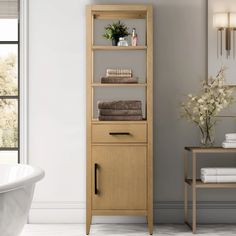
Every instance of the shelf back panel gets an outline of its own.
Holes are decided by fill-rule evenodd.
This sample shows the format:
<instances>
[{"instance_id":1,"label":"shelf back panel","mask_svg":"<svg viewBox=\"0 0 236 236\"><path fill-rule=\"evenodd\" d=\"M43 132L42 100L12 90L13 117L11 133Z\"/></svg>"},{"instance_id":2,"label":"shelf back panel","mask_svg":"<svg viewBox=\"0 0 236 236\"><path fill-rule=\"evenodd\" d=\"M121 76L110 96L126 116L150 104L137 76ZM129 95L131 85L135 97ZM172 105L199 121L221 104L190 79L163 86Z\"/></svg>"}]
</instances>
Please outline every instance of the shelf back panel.
<instances>
[{"instance_id":1,"label":"shelf back panel","mask_svg":"<svg viewBox=\"0 0 236 236\"><path fill-rule=\"evenodd\" d=\"M146 20L144 19L125 19L117 18L119 19L101 20L94 20L94 25L93 38L94 36L93 43L95 45L105 45L109 46L111 45L111 41L104 38L103 35L105 32L105 27L108 25L118 21L119 20L121 20L121 23L123 23L128 27L128 31L131 35L132 31L132 29L135 28L138 36L138 44L139 46L144 45L142 46L146 45ZM131 45L131 36L127 36L126 38L127 38L129 45Z\"/></svg>"}]
</instances>

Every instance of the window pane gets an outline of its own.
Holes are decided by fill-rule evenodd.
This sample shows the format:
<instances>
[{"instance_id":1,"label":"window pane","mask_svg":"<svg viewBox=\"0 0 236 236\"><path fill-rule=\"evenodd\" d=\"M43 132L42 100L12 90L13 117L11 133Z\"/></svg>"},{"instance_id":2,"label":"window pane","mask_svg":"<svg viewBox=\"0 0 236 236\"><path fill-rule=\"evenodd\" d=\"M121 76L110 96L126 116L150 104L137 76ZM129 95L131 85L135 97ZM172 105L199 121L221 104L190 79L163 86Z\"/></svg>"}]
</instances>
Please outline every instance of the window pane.
<instances>
[{"instance_id":1,"label":"window pane","mask_svg":"<svg viewBox=\"0 0 236 236\"><path fill-rule=\"evenodd\" d=\"M17 62L18 54L18 45L7 45L3 44L5 45L0 45L0 95L17 95L18 93L18 60Z\"/></svg>"},{"instance_id":2,"label":"window pane","mask_svg":"<svg viewBox=\"0 0 236 236\"><path fill-rule=\"evenodd\" d=\"M18 20L16 19L0 19L0 41L17 41L18 39Z\"/></svg>"},{"instance_id":3,"label":"window pane","mask_svg":"<svg viewBox=\"0 0 236 236\"><path fill-rule=\"evenodd\" d=\"M18 101L14 99L0 99L0 147L17 147L18 145Z\"/></svg>"},{"instance_id":4,"label":"window pane","mask_svg":"<svg viewBox=\"0 0 236 236\"><path fill-rule=\"evenodd\" d=\"M14 164L18 163L18 151L0 151L0 164Z\"/></svg>"}]
</instances>

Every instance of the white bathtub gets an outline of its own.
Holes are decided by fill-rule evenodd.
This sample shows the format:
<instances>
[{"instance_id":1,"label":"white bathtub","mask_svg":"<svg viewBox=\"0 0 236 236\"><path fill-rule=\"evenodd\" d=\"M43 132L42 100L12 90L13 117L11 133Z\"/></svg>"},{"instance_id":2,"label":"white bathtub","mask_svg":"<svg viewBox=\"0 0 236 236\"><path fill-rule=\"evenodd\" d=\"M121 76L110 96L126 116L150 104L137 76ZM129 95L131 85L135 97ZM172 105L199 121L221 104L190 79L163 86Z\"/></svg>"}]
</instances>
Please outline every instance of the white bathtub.
<instances>
[{"instance_id":1,"label":"white bathtub","mask_svg":"<svg viewBox=\"0 0 236 236\"><path fill-rule=\"evenodd\" d=\"M0 236L18 236L26 223L33 196L34 191L35 183L44 177L44 171L38 168L32 167L28 165L23 165L20 164L16 165L0 165Z\"/></svg>"}]
</instances>

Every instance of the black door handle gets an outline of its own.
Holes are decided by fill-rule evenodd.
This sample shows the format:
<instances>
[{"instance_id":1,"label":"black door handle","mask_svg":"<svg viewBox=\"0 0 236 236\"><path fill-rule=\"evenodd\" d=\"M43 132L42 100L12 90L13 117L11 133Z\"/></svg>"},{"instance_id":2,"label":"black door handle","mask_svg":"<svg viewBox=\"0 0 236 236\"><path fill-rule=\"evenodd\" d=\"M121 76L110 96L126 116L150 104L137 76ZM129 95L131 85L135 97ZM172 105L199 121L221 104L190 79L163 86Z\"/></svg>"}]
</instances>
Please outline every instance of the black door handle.
<instances>
[{"instance_id":1,"label":"black door handle","mask_svg":"<svg viewBox=\"0 0 236 236\"><path fill-rule=\"evenodd\" d=\"M94 165L94 191L95 195L97 195L99 191L98 192L97 183L97 173L98 165L96 162Z\"/></svg>"},{"instance_id":2,"label":"black door handle","mask_svg":"<svg viewBox=\"0 0 236 236\"><path fill-rule=\"evenodd\" d=\"M109 135L130 135L130 133L128 132L109 132Z\"/></svg>"}]
</instances>

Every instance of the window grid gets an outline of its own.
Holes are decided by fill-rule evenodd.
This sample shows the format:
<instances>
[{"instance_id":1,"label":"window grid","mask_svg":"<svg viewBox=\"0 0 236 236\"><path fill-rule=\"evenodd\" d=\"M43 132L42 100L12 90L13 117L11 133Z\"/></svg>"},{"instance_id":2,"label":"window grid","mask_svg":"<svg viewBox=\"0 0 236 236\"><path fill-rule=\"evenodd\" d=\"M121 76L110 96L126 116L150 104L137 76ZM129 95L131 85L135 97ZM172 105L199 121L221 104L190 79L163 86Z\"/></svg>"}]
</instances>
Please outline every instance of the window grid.
<instances>
[{"instance_id":1,"label":"window grid","mask_svg":"<svg viewBox=\"0 0 236 236\"><path fill-rule=\"evenodd\" d=\"M18 47L17 54L17 61L18 67L17 65L18 70L17 72L18 90L18 94L16 95L8 95L0 96L0 99L10 99L17 100L18 107L17 110L17 130L18 139L17 144L18 144L17 147L0 147L0 151L17 151L18 157L18 163L20 163L20 21L18 16L18 28L17 26L18 34L18 40L16 41L1 41L0 39L0 45L8 44L9 45L17 45Z\"/></svg>"}]
</instances>

